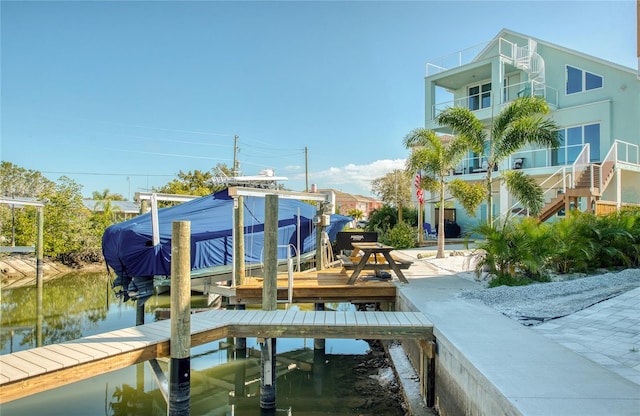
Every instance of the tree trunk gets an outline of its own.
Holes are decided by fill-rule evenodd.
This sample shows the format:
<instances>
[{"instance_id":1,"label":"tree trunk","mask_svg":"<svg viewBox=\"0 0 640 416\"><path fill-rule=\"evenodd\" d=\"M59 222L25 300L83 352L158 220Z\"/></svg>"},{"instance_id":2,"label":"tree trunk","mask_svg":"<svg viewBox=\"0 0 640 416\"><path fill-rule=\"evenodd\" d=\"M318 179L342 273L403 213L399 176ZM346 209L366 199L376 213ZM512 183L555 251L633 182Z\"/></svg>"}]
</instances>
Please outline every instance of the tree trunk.
<instances>
[{"instance_id":1,"label":"tree trunk","mask_svg":"<svg viewBox=\"0 0 640 416\"><path fill-rule=\"evenodd\" d=\"M487 186L487 224L492 227L493 224L493 206L492 183L492 175L491 173L492 167L490 166L487 171L487 180L486 178Z\"/></svg>"},{"instance_id":2,"label":"tree trunk","mask_svg":"<svg viewBox=\"0 0 640 416\"><path fill-rule=\"evenodd\" d=\"M441 181L440 186L440 205L438 223L438 227L437 238L438 238L436 258L444 258L445 256L444 252L445 240L445 229L444 225L445 219L445 194L444 181Z\"/></svg>"}]
</instances>

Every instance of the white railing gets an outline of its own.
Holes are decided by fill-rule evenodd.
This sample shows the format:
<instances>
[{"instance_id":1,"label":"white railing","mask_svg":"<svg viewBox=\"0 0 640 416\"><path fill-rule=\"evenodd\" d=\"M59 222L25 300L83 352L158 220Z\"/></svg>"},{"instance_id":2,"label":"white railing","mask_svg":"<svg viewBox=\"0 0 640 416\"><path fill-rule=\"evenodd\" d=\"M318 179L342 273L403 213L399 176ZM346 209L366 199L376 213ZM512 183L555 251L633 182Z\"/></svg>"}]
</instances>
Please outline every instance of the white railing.
<instances>
[{"instance_id":1,"label":"white railing","mask_svg":"<svg viewBox=\"0 0 640 416\"><path fill-rule=\"evenodd\" d=\"M585 171L589 168L590 164L590 147L589 143L584 145L581 151L572 165L573 185L571 188L575 187L577 181ZM591 170L591 175L590 186L593 190L593 170Z\"/></svg>"},{"instance_id":2,"label":"white railing","mask_svg":"<svg viewBox=\"0 0 640 416\"><path fill-rule=\"evenodd\" d=\"M473 61L482 50L487 46L489 42L483 42L483 43L475 45L465 49L434 59L436 60L431 61L426 64L426 75L427 77L444 71L462 66Z\"/></svg>"},{"instance_id":3,"label":"white railing","mask_svg":"<svg viewBox=\"0 0 640 416\"><path fill-rule=\"evenodd\" d=\"M478 99L478 106L481 103L483 94L486 95L487 93L491 94L491 91L485 91L485 92L477 94L466 96L443 102L439 103L433 105L432 117L434 118L441 112L448 108L455 107L459 107L466 108L470 109L469 103L471 98ZM472 109L472 111L481 110L485 108L490 108L490 102L489 105Z\"/></svg>"},{"instance_id":4,"label":"white railing","mask_svg":"<svg viewBox=\"0 0 640 416\"><path fill-rule=\"evenodd\" d=\"M501 38L499 40L499 53L502 57L513 60L516 58L517 52L517 45L505 39Z\"/></svg>"},{"instance_id":5,"label":"white railing","mask_svg":"<svg viewBox=\"0 0 640 416\"><path fill-rule=\"evenodd\" d=\"M615 139L613 145L605 157L601 164L601 173L599 183L599 188L602 192L607 187L617 163L619 162L638 165L640 162L640 146L619 140Z\"/></svg>"},{"instance_id":6,"label":"white railing","mask_svg":"<svg viewBox=\"0 0 640 416\"><path fill-rule=\"evenodd\" d=\"M566 173L566 167L561 167L544 180L540 185L543 190L543 199L546 203L550 201L561 192L566 193L567 187L571 187L572 181L571 174ZM521 207L521 202L518 200L506 211L496 218L500 221L505 221L510 216L514 209ZM552 183L546 184L558 175L561 177ZM553 192L552 196L547 195L551 192ZM529 212L527 212L525 216L529 216Z\"/></svg>"},{"instance_id":7,"label":"white railing","mask_svg":"<svg viewBox=\"0 0 640 416\"><path fill-rule=\"evenodd\" d=\"M558 106L558 99L559 95L557 89L535 80L508 85L504 87L503 102L505 103L510 102L520 97L527 96L538 96L544 98L547 103L554 106Z\"/></svg>"},{"instance_id":8,"label":"white railing","mask_svg":"<svg viewBox=\"0 0 640 416\"><path fill-rule=\"evenodd\" d=\"M625 163L634 164L640 164L640 146L630 143L619 140L615 140L614 145L616 148L616 161Z\"/></svg>"},{"instance_id":9,"label":"white railing","mask_svg":"<svg viewBox=\"0 0 640 416\"><path fill-rule=\"evenodd\" d=\"M491 107L491 102L486 106L479 106L482 102L482 96L490 93L490 100L494 97L502 98L502 103L508 103L520 97L533 95L544 98L547 103L554 106L558 106L558 90L552 87L534 80L510 85L503 87L504 91L499 95L496 94L494 89L476 94L457 98L437 103L432 106L431 118L434 118L441 112L448 108L455 107L467 108L475 111L485 109ZM478 108L470 109L471 98L477 99Z\"/></svg>"},{"instance_id":10,"label":"white railing","mask_svg":"<svg viewBox=\"0 0 640 416\"><path fill-rule=\"evenodd\" d=\"M499 166L499 170L524 169L547 168L557 166L572 166L572 174L579 174L580 169L585 170L590 166L589 157L589 150L584 148L588 145L578 144L576 145L563 146L556 149L545 148L522 150L516 152L511 155L507 161ZM486 165L487 159L485 155L477 155L463 158L456 168L451 173L454 175L459 175L486 172ZM554 157L554 151L559 155L560 163ZM607 158L615 154L611 150ZM577 156L574 158L571 154L573 151Z\"/></svg>"}]
</instances>

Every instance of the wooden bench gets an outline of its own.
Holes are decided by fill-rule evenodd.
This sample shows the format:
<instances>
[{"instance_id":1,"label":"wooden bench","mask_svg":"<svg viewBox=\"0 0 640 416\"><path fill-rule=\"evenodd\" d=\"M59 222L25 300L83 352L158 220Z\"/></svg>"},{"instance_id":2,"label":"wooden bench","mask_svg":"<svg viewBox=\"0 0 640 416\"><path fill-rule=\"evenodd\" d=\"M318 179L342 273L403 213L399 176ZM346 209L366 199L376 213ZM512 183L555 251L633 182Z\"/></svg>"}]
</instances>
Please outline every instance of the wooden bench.
<instances>
[{"instance_id":1,"label":"wooden bench","mask_svg":"<svg viewBox=\"0 0 640 416\"><path fill-rule=\"evenodd\" d=\"M337 257L341 264L344 270L353 270L357 266L359 257L351 257L344 255L338 255ZM389 270L391 269L389 265L383 258L379 263L374 262L370 260L368 263L367 269L384 270ZM407 269L411 266L412 262L411 261L401 260L394 257L395 262L400 269Z\"/></svg>"}]
</instances>

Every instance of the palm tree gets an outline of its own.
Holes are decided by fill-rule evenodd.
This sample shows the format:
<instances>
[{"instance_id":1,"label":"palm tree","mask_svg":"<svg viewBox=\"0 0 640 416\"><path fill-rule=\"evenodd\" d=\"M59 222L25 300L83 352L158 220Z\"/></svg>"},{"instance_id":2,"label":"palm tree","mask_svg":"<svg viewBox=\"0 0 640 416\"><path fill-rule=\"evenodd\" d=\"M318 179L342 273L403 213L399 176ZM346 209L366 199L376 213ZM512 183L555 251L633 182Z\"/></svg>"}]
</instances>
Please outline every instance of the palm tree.
<instances>
[{"instance_id":1,"label":"palm tree","mask_svg":"<svg viewBox=\"0 0 640 416\"><path fill-rule=\"evenodd\" d=\"M443 258L444 254L445 232L444 234L445 195L447 191L456 198L471 215L484 196L482 185L473 185L458 179L448 182L444 181L450 171L458 165L468 150L470 145L465 136L451 137L448 141L437 135L433 131L422 128L417 128L404 137L404 146L411 149L411 153L406 162L406 171L413 174L418 171L422 171L420 187L438 194L440 203L438 223L438 233L437 258Z\"/></svg>"},{"instance_id":2,"label":"palm tree","mask_svg":"<svg viewBox=\"0 0 640 416\"><path fill-rule=\"evenodd\" d=\"M92 198L93 200L97 200L104 201L102 200L120 201L124 201L125 199L121 194L115 193L111 193L109 189L104 189L102 192L98 191L93 191L92 194Z\"/></svg>"},{"instance_id":3,"label":"palm tree","mask_svg":"<svg viewBox=\"0 0 640 416\"><path fill-rule=\"evenodd\" d=\"M541 146L555 148L559 146L556 123L544 117L550 111L547 104L542 97L520 97L513 101L492 120L488 130L470 109L459 107L452 107L445 110L438 115L436 120L440 125L450 127L454 134L464 138L471 146L474 152L479 153L486 152L485 156L487 161L486 180L487 222L490 226L493 221L493 201L492 190L494 170L511 155L529 144L536 144ZM541 210L543 201L542 196L542 191L536 183L520 173L512 173L502 176L509 192L525 206L534 216Z\"/></svg>"}]
</instances>

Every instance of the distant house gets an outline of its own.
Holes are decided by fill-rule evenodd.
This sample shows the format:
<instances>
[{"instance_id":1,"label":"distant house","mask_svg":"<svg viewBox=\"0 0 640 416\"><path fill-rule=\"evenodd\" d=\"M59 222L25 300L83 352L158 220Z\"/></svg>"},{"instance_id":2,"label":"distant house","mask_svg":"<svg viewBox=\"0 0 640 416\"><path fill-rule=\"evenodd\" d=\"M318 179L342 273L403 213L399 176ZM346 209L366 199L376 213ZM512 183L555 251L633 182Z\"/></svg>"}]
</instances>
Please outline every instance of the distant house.
<instances>
[{"instance_id":1,"label":"distant house","mask_svg":"<svg viewBox=\"0 0 640 416\"><path fill-rule=\"evenodd\" d=\"M360 195L354 195L331 189L318 189L317 192L329 195L329 200L334 208L333 213L336 213L344 215L348 215L349 211L356 209L363 212L363 219L368 219L371 212L375 209L381 208L383 206L383 202L373 198Z\"/></svg>"},{"instance_id":2,"label":"distant house","mask_svg":"<svg viewBox=\"0 0 640 416\"><path fill-rule=\"evenodd\" d=\"M140 214L140 208L136 203L129 201L98 200L88 199L83 199L83 206L92 212L104 212L105 204L110 204L114 214L118 217L118 221L122 221L136 216Z\"/></svg>"},{"instance_id":3,"label":"distant house","mask_svg":"<svg viewBox=\"0 0 640 416\"><path fill-rule=\"evenodd\" d=\"M441 134L451 134L449 130L438 125L434 118L446 108L456 106L469 108L489 129L493 117L517 97L533 95L543 97L550 107L550 117L559 125L560 149L529 147L512 155L497 170L523 169L545 189L545 206L540 220L546 220L571 207L602 213L618 209L624 204L640 204L640 78L636 70L532 37L504 29L483 48L465 60L468 50L428 63L425 81L425 127ZM483 181L486 174L486 160L483 153L470 153L450 175L471 182ZM492 210L498 216L522 211L500 181L495 181L493 190L495 205ZM457 222L469 226L486 217L487 207L483 203L473 217L458 209ZM434 218L434 204L430 204L425 218Z\"/></svg>"}]
</instances>

